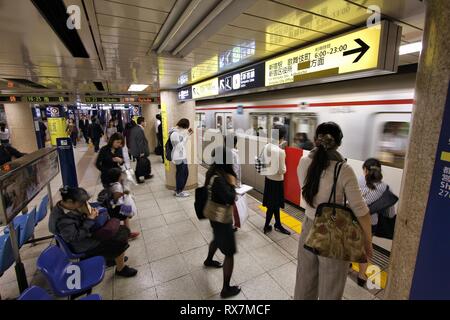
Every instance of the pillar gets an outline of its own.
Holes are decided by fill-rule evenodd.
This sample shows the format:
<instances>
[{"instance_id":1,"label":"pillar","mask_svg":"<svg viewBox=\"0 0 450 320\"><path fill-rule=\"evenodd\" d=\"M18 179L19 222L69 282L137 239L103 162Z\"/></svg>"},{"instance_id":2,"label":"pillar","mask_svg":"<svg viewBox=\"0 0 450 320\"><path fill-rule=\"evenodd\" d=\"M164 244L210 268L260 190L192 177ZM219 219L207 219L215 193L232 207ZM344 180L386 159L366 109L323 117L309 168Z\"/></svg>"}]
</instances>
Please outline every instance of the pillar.
<instances>
[{"instance_id":1,"label":"pillar","mask_svg":"<svg viewBox=\"0 0 450 320\"><path fill-rule=\"evenodd\" d=\"M178 102L176 91L161 91L160 94L162 115L164 116L164 109L167 119L163 119L163 126L166 120L167 122L167 128L163 127L164 138L164 143L166 142L168 131L175 126L178 121L182 118L188 119L194 132L190 138L190 143L187 144L187 148L189 168L189 175L186 187L187 190L196 188L198 184L198 170L196 162L195 150L196 132L194 125L195 125L195 101ZM175 174L175 165L171 162L166 164L166 187L171 190L175 190L176 185Z\"/></svg>"},{"instance_id":2,"label":"pillar","mask_svg":"<svg viewBox=\"0 0 450 320\"><path fill-rule=\"evenodd\" d=\"M418 68L415 93L416 99L412 120L409 148L406 159L402 184L399 207L388 275L388 281L384 299L410 299L413 287L418 277L425 276L416 272L424 250L430 250L423 246L432 237L439 237L448 244L449 239L448 231L440 233L442 222L450 223L450 219L442 216L450 214L448 208L443 207L440 212L430 212L430 204L429 200L436 196L434 191L435 183L431 184L435 164L439 163L440 159L436 157L441 130L446 127L443 120L449 88L450 72L450 57L448 53L450 42L448 35L450 31L450 2L446 0L426 1L427 9L422 52ZM449 259L448 247L443 253L436 246L433 253L442 263L433 262L434 266L426 271L436 280L436 274L446 274L446 266L445 259ZM441 280L441 284L448 281L445 275ZM432 236L429 229L438 233ZM447 118L447 126L450 121Z\"/></svg>"},{"instance_id":3,"label":"pillar","mask_svg":"<svg viewBox=\"0 0 450 320\"><path fill-rule=\"evenodd\" d=\"M142 115L146 120L147 125L145 129L145 134L147 139L149 143L150 152L153 153L157 145L156 140L156 127L155 129L156 121L156 116L158 112L158 105L156 104L144 104L141 109L142 111Z\"/></svg>"},{"instance_id":4,"label":"pillar","mask_svg":"<svg viewBox=\"0 0 450 320\"><path fill-rule=\"evenodd\" d=\"M7 122L11 137L10 142L13 147L24 153L31 153L38 150L35 128L31 107L28 103L16 103L14 104L5 104L4 106Z\"/></svg>"}]
</instances>

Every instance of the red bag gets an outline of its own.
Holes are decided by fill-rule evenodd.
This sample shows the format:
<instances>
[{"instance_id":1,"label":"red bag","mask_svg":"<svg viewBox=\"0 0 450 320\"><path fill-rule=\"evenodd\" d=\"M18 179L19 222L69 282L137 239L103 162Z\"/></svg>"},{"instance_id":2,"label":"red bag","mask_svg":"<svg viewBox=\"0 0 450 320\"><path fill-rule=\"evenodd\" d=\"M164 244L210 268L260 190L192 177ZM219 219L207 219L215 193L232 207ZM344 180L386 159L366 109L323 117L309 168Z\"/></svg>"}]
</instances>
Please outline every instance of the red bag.
<instances>
[{"instance_id":1,"label":"red bag","mask_svg":"<svg viewBox=\"0 0 450 320\"><path fill-rule=\"evenodd\" d=\"M94 237L99 240L108 240L112 238L116 235L119 230L120 224L120 220L116 218L111 218L99 229L94 232Z\"/></svg>"}]
</instances>

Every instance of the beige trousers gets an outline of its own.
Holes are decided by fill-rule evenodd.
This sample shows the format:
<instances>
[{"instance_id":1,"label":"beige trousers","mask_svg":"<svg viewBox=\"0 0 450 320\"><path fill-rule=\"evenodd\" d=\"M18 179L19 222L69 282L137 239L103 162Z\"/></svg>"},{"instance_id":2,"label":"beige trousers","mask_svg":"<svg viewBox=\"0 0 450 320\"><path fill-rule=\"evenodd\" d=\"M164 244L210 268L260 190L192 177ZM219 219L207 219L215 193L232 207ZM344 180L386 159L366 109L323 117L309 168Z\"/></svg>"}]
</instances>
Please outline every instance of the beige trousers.
<instances>
[{"instance_id":1,"label":"beige trousers","mask_svg":"<svg viewBox=\"0 0 450 320\"><path fill-rule=\"evenodd\" d=\"M297 274L294 297L295 300L338 300L342 299L349 267L349 262L332 259L318 256L307 250L303 246L313 224L313 220L306 218L303 224L302 231L299 242L297 272Z\"/></svg>"}]
</instances>

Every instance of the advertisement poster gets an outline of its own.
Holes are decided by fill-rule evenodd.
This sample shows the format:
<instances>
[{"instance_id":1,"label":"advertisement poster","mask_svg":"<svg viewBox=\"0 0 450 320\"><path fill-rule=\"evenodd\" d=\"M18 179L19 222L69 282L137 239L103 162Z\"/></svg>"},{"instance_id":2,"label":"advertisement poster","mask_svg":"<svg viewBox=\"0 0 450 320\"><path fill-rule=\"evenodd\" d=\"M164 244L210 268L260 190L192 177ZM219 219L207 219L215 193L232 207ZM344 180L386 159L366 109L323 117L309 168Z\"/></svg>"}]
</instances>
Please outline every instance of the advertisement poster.
<instances>
[{"instance_id":1,"label":"advertisement poster","mask_svg":"<svg viewBox=\"0 0 450 320\"><path fill-rule=\"evenodd\" d=\"M4 202L7 222L11 221L28 203L32 199L44 188L46 184L54 178L59 172L58 157L56 152L52 152L32 163L13 172L3 179L1 181L0 186Z\"/></svg>"},{"instance_id":2,"label":"advertisement poster","mask_svg":"<svg viewBox=\"0 0 450 320\"><path fill-rule=\"evenodd\" d=\"M419 248L410 296L410 299L450 299L450 282L445 280L448 276L448 270L444 267L450 263L450 209L450 101L450 82L449 84L446 105L444 111L436 157L425 215Z\"/></svg>"}]
</instances>

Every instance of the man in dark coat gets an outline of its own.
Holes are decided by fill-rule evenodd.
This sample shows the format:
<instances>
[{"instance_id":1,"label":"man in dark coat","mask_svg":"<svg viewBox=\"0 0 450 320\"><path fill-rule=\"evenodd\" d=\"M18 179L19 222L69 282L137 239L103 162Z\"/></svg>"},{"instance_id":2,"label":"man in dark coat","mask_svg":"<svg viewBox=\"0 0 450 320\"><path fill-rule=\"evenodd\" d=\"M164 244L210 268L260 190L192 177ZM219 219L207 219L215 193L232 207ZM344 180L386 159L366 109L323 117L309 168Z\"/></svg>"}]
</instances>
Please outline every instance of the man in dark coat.
<instances>
[{"instance_id":1,"label":"man in dark coat","mask_svg":"<svg viewBox=\"0 0 450 320\"><path fill-rule=\"evenodd\" d=\"M137 182L140 183L140 177L144 176L145 179L149 179L153 177L151 173L151 164L148 158L150 154L148 140L146 139L144 129L146 125L145 118L140 116L137 120L137 125L132 128L129 134L129 142L130 152L137 160L136 168L135 173Z\"/></svg>"},{"instance_id":2,"label":"man in dark coat","mask_svg":"<svg viewBox=\"0 0 450 320\"><path fill-rule=\"evenodd\" d=\"M99 146L101 137L104 135L103 130L99 123L99 122L97 118L92 118L92 122L89 128L90 133L90 137L92 140L93 145L94 144L96 154L98 152L100 148Z\"/></svg>"},{"instance_id":3,"label":"man in dark coat","mask_svg":"<svg viewBox=\"0 0 450 320\"><path fill-rule=\"evenodd\" d=\"M84 140L85 138L86 143L89 143L89 120L84 115L80 118L79 123L79 127L83 134Z\"/></svg>"}]
</instances>

